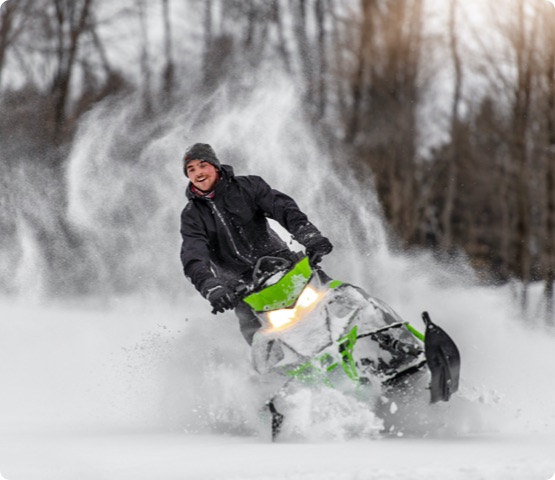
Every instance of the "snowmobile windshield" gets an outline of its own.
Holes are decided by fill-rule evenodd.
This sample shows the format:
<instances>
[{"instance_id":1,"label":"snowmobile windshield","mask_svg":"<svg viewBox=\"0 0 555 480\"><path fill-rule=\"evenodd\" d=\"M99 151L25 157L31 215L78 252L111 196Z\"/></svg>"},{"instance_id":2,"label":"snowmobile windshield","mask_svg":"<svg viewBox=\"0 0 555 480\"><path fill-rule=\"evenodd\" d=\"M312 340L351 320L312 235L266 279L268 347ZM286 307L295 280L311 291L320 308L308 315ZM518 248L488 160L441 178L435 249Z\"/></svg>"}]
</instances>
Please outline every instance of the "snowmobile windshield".
<instances>
[{"instance_id":1,"label":"snowmobile windshield","mask_svg":"<svg viewBox=\"0 0 555 480\"><path fill-rule=\"evenodd\" d=\"M312 276L312 269L306 256L296 264L293 268L274 284L266 287L244 298L244 300L250 307L259 312L288 308L294 305Z\"/></svg>"}]
</instances>

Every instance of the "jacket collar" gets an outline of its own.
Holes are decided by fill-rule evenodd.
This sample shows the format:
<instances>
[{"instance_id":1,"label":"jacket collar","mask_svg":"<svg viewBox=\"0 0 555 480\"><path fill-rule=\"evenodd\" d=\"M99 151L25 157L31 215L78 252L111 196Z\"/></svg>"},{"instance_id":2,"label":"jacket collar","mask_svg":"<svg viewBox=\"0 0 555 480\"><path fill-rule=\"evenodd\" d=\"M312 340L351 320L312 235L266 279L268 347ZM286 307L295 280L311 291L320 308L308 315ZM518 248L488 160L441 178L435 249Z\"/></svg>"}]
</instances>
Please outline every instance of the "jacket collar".
<instances>
[{"instance_id":1,"label":"jacket collar","mask_svg":"<svg viewBox=\"0 0 555 480\"><path fill-rule=\"evenodd\" d=\"M220 171L221 173L221 178L213 191L216 197L220 193L221 193L228 183L230 179L234 178L234 171L232 166L228 165L221 165ZM198 199L204 199L204 196L197 195L194 191L192 182L189 183L186 189L186 196L189 200Z\"/></svg>"}]
</instances>

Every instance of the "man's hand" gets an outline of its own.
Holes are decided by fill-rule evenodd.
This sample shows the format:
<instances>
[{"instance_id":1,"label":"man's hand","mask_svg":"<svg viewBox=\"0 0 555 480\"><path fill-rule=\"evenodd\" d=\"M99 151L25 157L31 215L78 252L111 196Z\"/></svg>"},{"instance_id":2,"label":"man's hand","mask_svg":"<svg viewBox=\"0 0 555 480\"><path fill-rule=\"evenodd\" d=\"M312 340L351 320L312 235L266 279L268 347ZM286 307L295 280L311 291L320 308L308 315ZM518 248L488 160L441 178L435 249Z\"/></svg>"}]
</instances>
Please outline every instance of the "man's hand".
<instances>
[{"instance_id":1,"label":"man's hand","mask_svg":"<svg viewBox=\"0 0 555 480\"><path fill-rule=\"evenodd\" d=\"M323 256L328 254L333 250L333 246L329 240L325 237L321 235L314 235L305 243L306 252L308 256L310 261L314 264L321 262Z\"/></svg>"},{"instance_id":2,"label":"man's hand","mask_svg":"<svg viewBox=\"0 0 555 480\"><path fill-rule=\"evenodd\" d=\"M232 309L237 306L238 300L236 296L232 290L224 285L218 284L207 290L206 295L207 300L209 301L213 308L212 313L215 314L219 312L222 313L226 310Z\"/></svg>"}]
</instances>

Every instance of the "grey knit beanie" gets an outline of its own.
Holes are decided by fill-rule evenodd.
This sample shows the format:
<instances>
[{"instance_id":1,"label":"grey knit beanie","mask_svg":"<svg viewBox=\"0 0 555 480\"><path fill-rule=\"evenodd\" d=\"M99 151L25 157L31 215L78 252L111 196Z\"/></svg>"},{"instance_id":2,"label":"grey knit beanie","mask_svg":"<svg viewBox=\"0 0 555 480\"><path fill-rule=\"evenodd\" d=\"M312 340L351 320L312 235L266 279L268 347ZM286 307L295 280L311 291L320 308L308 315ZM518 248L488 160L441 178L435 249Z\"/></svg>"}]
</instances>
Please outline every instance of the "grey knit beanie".
<instances>
[{"instance_id":1,"label":"grey knit beanie","mask_svg":"<svg viewBox=\"0 0 555 480\"><path fill-rule=\"evenodd\" d=\"M187 148L183 160L183 165L184 173L187 177L187 172L186 168L188 163L194 160L202 160L207 162L211 164L220 171L221 166L220 162L211 146L208 144L200 143L196 143L191 146Z\"/></svg>"}]
</instances>

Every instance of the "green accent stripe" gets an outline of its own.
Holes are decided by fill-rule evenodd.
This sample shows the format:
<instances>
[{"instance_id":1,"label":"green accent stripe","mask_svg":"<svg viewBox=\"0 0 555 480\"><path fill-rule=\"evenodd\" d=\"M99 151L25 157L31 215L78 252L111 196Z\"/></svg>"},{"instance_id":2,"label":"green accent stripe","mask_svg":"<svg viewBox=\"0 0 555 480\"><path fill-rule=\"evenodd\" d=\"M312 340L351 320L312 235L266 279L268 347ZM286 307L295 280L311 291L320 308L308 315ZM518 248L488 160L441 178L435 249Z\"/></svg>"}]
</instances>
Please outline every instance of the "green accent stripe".
<instances>
[{"instance_id":1,"label":"green accent stripe","mask_svg":"<svg viewBox=\"0 0 555 480\"><path fill-rule=\"evenodd\" d=\"M334 280L330 282L329 287L330 289L334 289L342 285L343 283L343 282L338 280Z\"/></svg>"},{"instance_id":2,"label":"green accent stripe","mask_svg":"<svg viewBox=\"0 0 555 480\"><path fill-rule=\"evenodd\" d=\"M406 324L405 322L405 326L412 334L423 342L425 341L425 335L420 332L407 322Z\"/></svg>"},{"instance_id":3,"label":"green accent stripe","mask_svg":"<svg viewBox=\"0 0 555 480\"><path fill-rule=\"evenodd\" d=\"M359 378L356 362L353 357L354 346L357 341L358 326L356 325L345 335L337 340L340 347L340 352L343 360L342 364L344 371L351 380L358 382Z\"/></svg>"},{"instance_id":4,"label":"green accent stripe","mask_svg":"<svg viewBox=\"0 0 555 480\"><path fill-rule=\"evenodd\" d=\"M313 360L309 360L303 364L293 369L287 371L287 375L305 383L310 383L315 384L321 382L329 387L333 388L334 386L331 380L327 375L341 365L345 374L358 386L360 381L356 363L353 357L354 347L358 339L357 335L358 327L355 325L347 334L337 340L341 357L341 361L335 361L330 353L325 353L320 357Z\"/></svg>"},{"instance_id":5,"label":"green accent stripe","mask_svg":"<svg viewBox=\"0 0 555 480\"><path fill-rule=\"evenodd\" d=\"M246 297L244 301L256 311L260 312L292 307L312 276L312 270L308 258L305 257L295 265L293 269L286 274L276 283Z\"/></svg>"}]
</instances>

